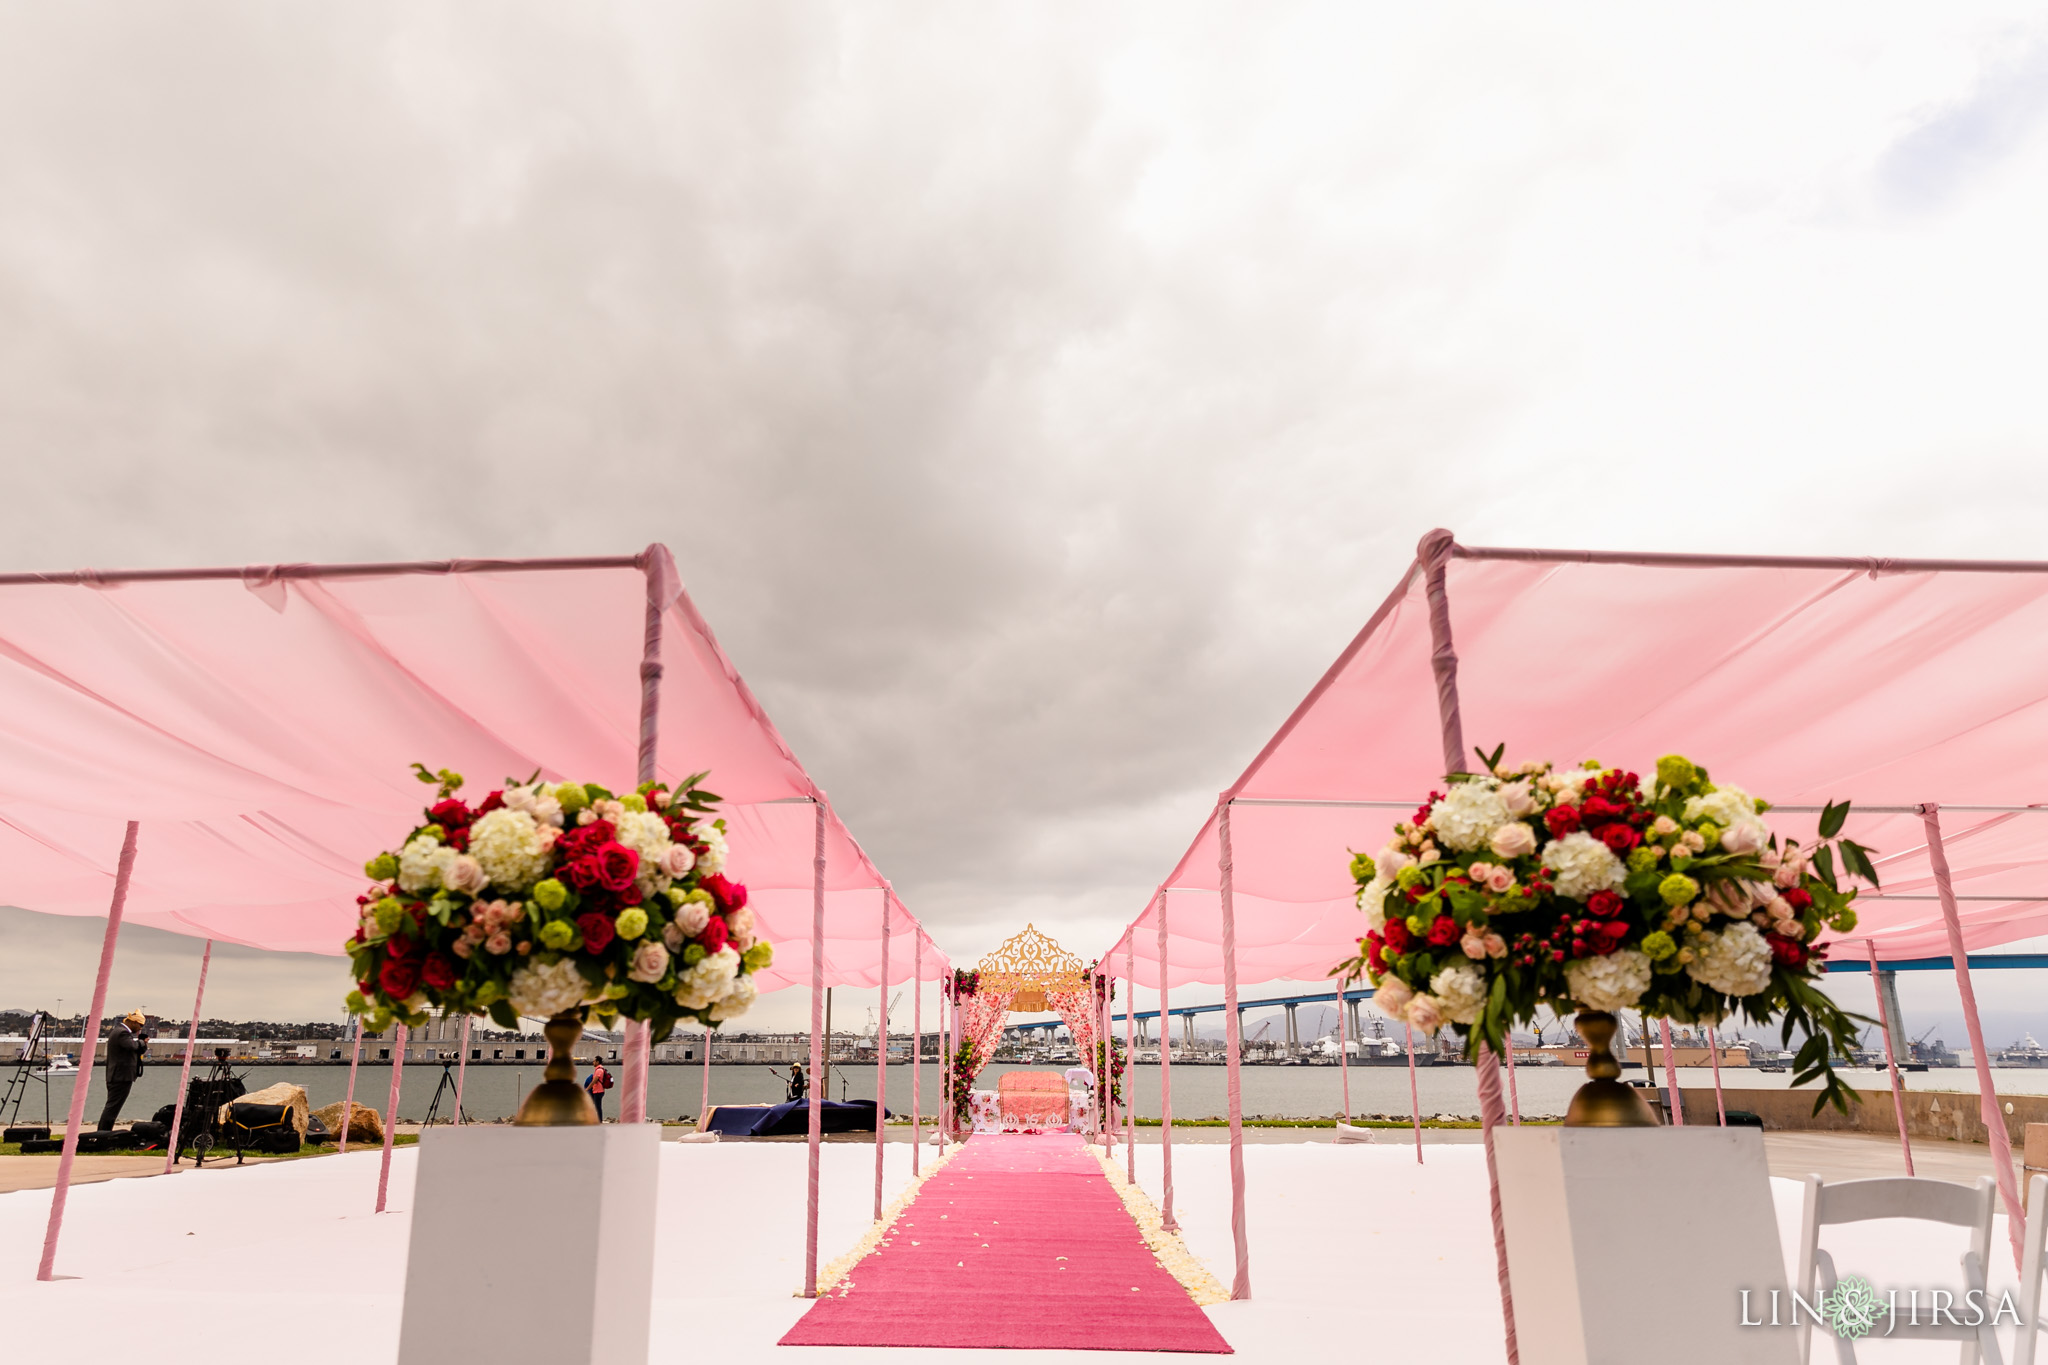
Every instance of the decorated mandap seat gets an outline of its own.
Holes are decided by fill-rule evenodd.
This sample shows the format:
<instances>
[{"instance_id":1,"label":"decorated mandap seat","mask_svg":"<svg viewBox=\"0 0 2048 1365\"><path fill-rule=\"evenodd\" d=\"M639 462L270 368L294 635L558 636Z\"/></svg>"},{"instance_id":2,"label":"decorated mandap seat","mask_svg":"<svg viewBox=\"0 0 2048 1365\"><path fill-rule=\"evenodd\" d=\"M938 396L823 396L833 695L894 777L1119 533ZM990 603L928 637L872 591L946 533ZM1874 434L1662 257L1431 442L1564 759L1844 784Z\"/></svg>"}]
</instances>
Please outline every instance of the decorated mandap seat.
<instances>
[{"instance_id":1,"label":"decorated mandap seat","mask_svg":"<svg viewBox=\"0 0 2048 1365\"><path fill-rule=\"evenodd\" d=\"M999 1094L1004 1128L1009 1130L1035 1128L1065 1128L1069 1122L1069 1086L1065 1077L1055 1072L1021 1071L1004 1074L999 1081Z\"/></svg>"}]
</instances>

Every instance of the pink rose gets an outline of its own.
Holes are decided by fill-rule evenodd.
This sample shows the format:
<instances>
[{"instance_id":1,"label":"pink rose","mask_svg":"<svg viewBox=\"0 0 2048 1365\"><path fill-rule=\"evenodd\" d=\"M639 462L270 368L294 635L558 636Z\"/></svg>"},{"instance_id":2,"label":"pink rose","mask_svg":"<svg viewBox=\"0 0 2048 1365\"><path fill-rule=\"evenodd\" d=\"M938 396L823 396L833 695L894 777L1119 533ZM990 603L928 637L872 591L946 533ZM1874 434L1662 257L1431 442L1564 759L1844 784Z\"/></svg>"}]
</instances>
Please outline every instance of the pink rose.
<instances>
[{"instance_id":1,"label":"pink rose","mask_svg":"<svg viewBox=\"0 0 2048 1365\"><path fill-rule=\"evenodd\" d=\"M1373 997L1374 1007L1391 1018L1401 1019L1406 1006L1414 994L1411 988L1397 977L1387 976L1380 983Z\"/></svg>"},{"instance_id":2,"label":"pink rose","mask_svg":"<svg viewBox=\"0 0 2048 1365\"><path fill-rule=\"evenodd\" d=\"M1527 780L1505 784L1498 789L1498 794L1510 814L1518 818L1532 813L1535 808L1535 798Z\"/></svg>"},{"instance_id":3,"label":"pink rose","mask_svg":"<svg viewBox=\"0 0 2048 1365\"><path fill-rule=\"evenodd\" d=\"M1745 823L1735 825L1723 833L1720 842L1722 849L1731 854L1740 855L1754 853L1764 847L1765 837L1759 826Z\"/></svg>"},{"instance_id":4,"label":"pink rose","mask_svg":"<svg viewBox=\"0 0 2048 1365\"><path fill-rule=\"evenodd\" d=\"M667 972L670 960L669 952L661 942L646 940L638 945L632 956L628 970L629 979L645 983L659 982Z\"/></svg>"},{"instance_id":5,"label":"pink rose","mask_svg":"<svg viewBox=\"0 0 2048 1365\"><path fill-rule=\"evenodd\" d=\"M1679 827L1669 816L1659 815L1650 826L1650 833L1659 837L1671 835L1677 831Z\"/></svg>"},{"instance_id":6,"label":"pink rose","mask_svg":"<svg viewBox=\"0 0 2048 1365\"><path fill-rule=\"evenodd\" d=\"M1487 879L1487 888L1496 893L1505 893L1515 885L1514 875L1508 868L1496 865L1490 868Z\"/></svg>"},{"instance_id":7,"label":"pink rose","mask_svg":"<svg viewBox=\"0 0 2048 1365\"><path fill-rule=\"evenodd\" d=\"M670 922L662 929L662 940L667 948L672 952L679 952L688 938L681 926L674 922Z\"/></svg>"},{"instance_id":8,"label":"pink rose","mask_svg":"<svg viewBox=\"0 0 2048 1365\"><path fill-rule=\"evenodd\" d=\"M501 930L491 935L485 942L486 951L494 955L504 955L512 949L512 941L509 935ZM522 955L529 951L529 945L522 942L519 946Z\"/></svg>"},{"instance_id":9,"label":"pink rose","mask_svg":"<svg viewBox=\"0 0 2048 1365\"><path fill-rule=\"evenodd\" d=\"M1500 934L1490 931L1483 935L1485 950L1488 957L1498 959L1504 957L1506 953L1506 943Z\"/></svg>"},{"instance_id":10,"label":"pink rose","mask_svg":"<svg viewBox=\"0 0 2048 1365\"><path fill-rule=\"evenodd\" d=\"M743 906L726 914L726 922L731 941L742 953L754 944L756 929L754 913L750 907Z\"/></svg>"},{"instance_id":11,"label":"pink rose","mask_svg":"<svg viewBox=\"0 0 2048 1365\"><path fill-rule=\"evenodd\" d=\"M684 876L693 870L696 860L693 850L685 844L672 844L663 856L662 869L671 878Z\"/></svg>"},{"instance_id":12,"label":"pink rose","mask_svg":"<svg viewBox=\"0 0 2048 1365\"><path fill-rule=\"evenodd\" d=\"M687 901L676 910L674 922L681 930L684 938L694 938L702 934L710 919L711 907L703 901Z\"/></svg>"},{"instance_id":13,"label":"pink rose","mask_svg":"<svg viewBox=\"0 0 2048 1365\"><path fill-rule=\"evenodd\" d=\"M458 854L443 873L442 882L445 889L473 896L487 888L488 880L479 862L468 854Z\"/></svg>"},{"instance_id":14,"label":"pink rose","mask_svg":"<svg viewBox=\"0 0 2048 1365\"><path fill-rule=\"evenodd\" d=\"M458 957L467 959L473 950L473 940L465 936L454 941L450 946L450 950Z\"/></svg>"},{"instance_id":15,"label":"pink rose","mask_svg":"<svg viewBox=\"0 0 2048 1365\"><path fill-rule=\"evenodd\" d=\"M1460 944L1461 951L1470 959L1479 960L1488 956L1484 936L1468 933L1461 939Z\"/></svg>"},{"instance_id":16,"label":"pink rose","mask_svg":"<svg viewBox=\"0 0 2048 1365\"><path fill-rule=\"evenodd\" d=\"M1439 1003L1435 997L1425 994L1418 994L1409 1001L1404 1012L1406 1021L1416 1029L1426 1034L1433 1034L1443 1023Z\"/></svg>"},{"instance_id":17,"label":"pink rose","mask_svg":"<svg viewBox=\"0 0 2048 1365\"><path fill-rule=\"evenodd\" d=\"M1528 825L1519 821L1515 821L1502 826L1493 833L1490 843L1491 850L1500 858L1509 859L1527 856L1535 851L1536 843L1534 832Z\"/></svg>"}]
</instances>

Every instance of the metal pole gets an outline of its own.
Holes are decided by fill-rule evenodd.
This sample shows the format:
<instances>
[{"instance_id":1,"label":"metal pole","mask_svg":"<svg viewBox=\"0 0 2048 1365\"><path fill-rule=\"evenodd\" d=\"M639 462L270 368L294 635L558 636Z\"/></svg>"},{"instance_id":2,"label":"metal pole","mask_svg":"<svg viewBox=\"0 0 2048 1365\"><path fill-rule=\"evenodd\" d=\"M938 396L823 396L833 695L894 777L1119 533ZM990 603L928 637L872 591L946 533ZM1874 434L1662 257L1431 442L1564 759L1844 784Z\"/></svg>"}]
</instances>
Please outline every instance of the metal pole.
<instances>
[{"instance_id":1,"label":"metal pole","mask_svg":"<svg viewBox=\"0 0 2048 1365\"><path fill-rule=\"evenodd\" d=\"M1136 1182L1135 1163L1135 1146L1136 1130L1134 1110L1135 1075L1135 1010L1134 935L1126 935L1126 977L1127 985L1126 1014L1126 1057L1133 1086L1124 1092L1123 1119L1127 1161L1127 1180L1134 1186Z\"/></svg>"},{"instance_id":2,"label":"metal pole","mask_svg":"<svg viewBox=\"0 0 2048 1365\"><path fill-rule=\"evenodd\" d=\"M1172 1039L1170 1026L1168 974L1168 892L1162 888L1158 894L1158 919L1157 936L1159 1005L1161 1026L1160 1035L1160 1073L1162 1152L1162 1228L1170 1232L1179 1230L1173 1210L1172 1124L1173 1116L1170 1077Z\"/></svg>"},{"instance_id":3,"label":"metal pole","mask_svg":"<svg viewBox=\"0 0 2048 1365\"><path fill-rule=\"evenodd\" d=\"M699 1132L704 1131L703 1125L710 1108L709 1101L709 1081L710 1080L714 1033L708 1022L704 1028L703 1056L701 1070L702 1077L698 1126Z\"/></svg>"},{"instance_id":4,"label":"metal pole","mask_svg":"<svg viewBox=\"0 0 2048 1365\"><path fill-rule=\"evenodd\" d=\"M165 1173L170 1173L175 1167L180 1151L179 1138L189 1081L206 981L209 969L212 941L209 937L205 942L192 1016L188 1028L188 1037L183 1059L165 1165Z\"/></svg>"},{"instance_id":5,"label":"metal pole","mask_svg":"<svg viewBox=\"0 0 2048 1365\"><path fill-rule=\"evenodd\" d=\"M1346 988L1340 983L1338 990L1338 1019L1340 1071L1342 1090L1344 1121L1348 1124L1352 1116L1348 1079L1348 1053L1349 1033L1347 1016L1348 1012L1348 1001L1346 997Z\"/></svg>"},{"instance_id":6,"label":"metal pole","mask_svg":"<svg viewBox=\"0 0 2048 1365\"><path fill-rule=\"evenodd\" d=\"M1456 546L1452 533L1438 528L1425 535L1418 545L1417 558L1423 566L1432 644L1431 660L1438 698L1441 734L1446 774L1466 772L1458 691L1457 664L1448 604L1446 565ZM1487 1049L1480 1049L1479 1094L1490 1195L1490 1213L1496 1248L1497 1273L1504 1323L1505 1349L1509 1365L1520 1365L1493 1134L1505 1117L1498 1075L1485 1064Z\"/></svg>"},{"instance_id":7,"label":"metal pole","mask_svg":"<svg viewBox=\"0 0 2048 1365\"><path fill-rule=\"evenodd\" d=\"M1227 798L1219 803L1218 820L1221 947L1223 956L1227 1110L1229 1123L1232 1206L1232 1231L1236 1265L1231 1292L1232 1300L1250 1299L1240 1072L1242 1025L1237 993L1232 855L1230 833L1230 804Z\"/></svg>"},{"instance_id":8,"label":"metal pole","mask_svg":"<svg viewBox=\"0 0 2048 1365\"><path fill-rule=\"evenodd\" d=\"M877 1036L875 1123L874 1220L880 1221L883 1210L886 1072L888 1036L890 920L890 893L884 888L882 893L881 958Z\"/></svg>"},{"instance_id":9,"label":"metal pole","mask_svg":"<svg viewBox=\"0 0 2048 1365\"><path fill-rule=\"evenodd\" d=\"M1959 917L1954 900L1950 871L1942 841L1937 804L1929 802L1922 807L1931 870L1939 893L1980 1089L1980 1109L1987 1131L1996 1178L2006 1209L2016 1267L2022 1260L2025 1216L2014 1179L2009 1132L1995 1092L1970 976Z\"/></svg>"},{"instance_id":10,"label":"metal pole","mask_svg":"<svg viewBox=\"0 0 2048 1365\"><path fill-rule=\"evenodd\" d=\"M912 1126L912 1152L911 1159L913 1180L920 1174L921 1133L920 1128L920 1085L923 1060L921 1018L922 978L922 950L924 935L921 928L914 939L913 956L913 1034L911 1066Z\"/></svg>"},{"instance_id":11,"label":"metal pole","mask_svg":"<svg viewBox=\"0 0 2048 1365\"><path fill-rule=\"evenodd\" d=\"M459 1057L455 1091L455 1111L454 1124L459 1127L463 1122L462 1098L469 1050L470 1016L466 1014L462 1017L458 1044Z\"/></svg>"},{"instance_id":12,"label":"metal pole","mask_svg":"<svg viewBox=\"0 0 2048 1365\"><path fill-rule=\"evenodd\" d=\"M1903 1088L1894 1053L1893 1027L1873 940L1866 938L1865 944L1877 997L1889 1079L1894 1104L1896 1125L1901 1143L1906 1172L1909 1177L1915 1175L1903 1095Z\"/></svg>"},{"instance_id":13,"label":"metal pole","mask_svg":"<svg viewBox=\"0 0 2048 1365\"><path fill-rule=\"evenodd\" d=\"M138 821L128 820L115 874L114 885L94 990L81 1043L78 1070L74 1081L65 1132L37 1278L43 1282L54 1278L54 1260L59 1241L85 1105L94 1066L109 979L136 854Z\"/></svg>"},{"instance_id":14,"label":"metal pole","mask_svg":"<svg viewBox=\"0 0 2048 1365\"><path fill-rule=\"evenodd\" d=\"M819 1185L821 1124L824 987L824 945L826 808L822 796L815 801L814 908L811 944L812 962L811 1093L808 1097L808 1156L805 1271L803 1296L816 1298L819 1215Z\"/></svg>"},{"instance_id":15,"label":"metal pole","mask_svg":"<svg viewBox=\"0 0 2048 1365\"><path fill-rule=\"evenodd\" d=\"M1708 1026L1706 1030L1713 1069L1718 1126L1727 1127L1725 1103L1722 1087L1718 1057L1719 1050L1716 1032L1712 1026ZM1908 1173L1911 1173L1909 1160Z\"/></svg>"},{"instance_id":16,"label":"metal pole","mask_svg":"<svg viewBox=\"0 0 2048 1365\"><path fill-rule=\"evenodd\" d=\"M404 1024L396 1024L394 1030L394 1053L383 1137L382 1156L375 1211L380 1214L386 1210L389 1174L397 1124L405 1046L409 1032Z\"/></svg>"}]
</instances>

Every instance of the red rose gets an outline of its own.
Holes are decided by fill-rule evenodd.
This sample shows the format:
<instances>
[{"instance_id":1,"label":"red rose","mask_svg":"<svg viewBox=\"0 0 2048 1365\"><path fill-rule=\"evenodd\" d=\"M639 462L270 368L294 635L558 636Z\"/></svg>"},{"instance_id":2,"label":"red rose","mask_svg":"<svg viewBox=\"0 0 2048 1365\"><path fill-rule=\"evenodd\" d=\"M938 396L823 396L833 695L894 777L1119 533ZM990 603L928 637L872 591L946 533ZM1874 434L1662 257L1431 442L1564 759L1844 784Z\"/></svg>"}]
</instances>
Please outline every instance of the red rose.
<instances>
[{"instance_id":1,"label":"red rose","mask_svg":"<svg viewBox=\"0 0 2048 1365\"><path fill-rule=\"evenodd\" d=\"M1594 893L1587 900L1587 911L1592 916L1605 919L1615 916L1626 906L1621 896L1611 890L1603 889Z\"/></svg>"},{"instance_id":2,"label":"red rose","mask_svg":"<svg viewBox=\"0 0 2048 1365\"><path fill-rule=\"evenodd\" d=\"M1628 926L1620 921L1610 921L1597 927L1596 932L1602 936L1611 944L1618 946L1628 933Z\"/></svg>"},{"instance_id":3,"label":"red rose","mask_svg":"<svg viewBox=\"0 0 2048 1365\"><path fill-rule=\"evenodd\" d=\"M454 961L446 954L437 952L427 958L421 972L421 981L427 989L444 992L454 986L457 976Z\"/></svg>"},{"instance_id":4,"label":"red rose","mask_svg":"<svg viewBox=\"0 0 2048 1365\"><path fill-rule=\"evenodd\" d=\"M1790 969L1798 969L1804 967L1809 954L1807 946L1803 943L1775 935L1766 935L1774 960L1780 965Z\"/></svg>"},{"instance_id":5,"label":"red rose","mask_svg":"<svg viewBox=\"0 0 2048 1365\"><path fill-rule=\"evenodd\" d=\"M475 809L471 818L478 819L490 812L504 807L503 794L501 790L493 790Z\"/></svg>"},{"instance_id":6,"label":"red rose","mask_svg":"<svg viewBox=\"0 0 2048 1365\"><path fill-rule=\"evenodd\" d=\"M726 923L721 917L713 916L695 941L703 946L707 953L716 953L728 945L730 936Z\"/></svg>"},{"instance_id":7,"label":"red rose","mask_svg":"<svg viewBox=\"0 0 2048 1365\"><path fill-rule=\"evenodd\" d=\"M600 881L609 891L620 892L632 887L637 877L640 860L636 851L614 842L605 845L594 854L599 867Z\"/></svg>"},{"instance_id":8,"label":"red rose","mask_svg":"<svg viewBox=\"0 0 2048 1365\"><path fill-rule=\"evenodd\" d=\"M1389 918L1384 924L1384 939L1387 950L1397 955L1404 954L1412 941L1412 935L1405 922L1395 918Z\"/></svg>"},{"instance_id":9,"label":"red rose","mask_svg":"<svg viewBox=\"0 0 2048 1365\"><path fill-rule=\"evenodd\" d=\"M1627 824L1618 822L1604 825L1599 829L1597 837L1612 851L1618 854L1625 853L1641 842L1641 836L1637 830Z\"/></svg>"},{"instance_id":10,"label":"red rose","mask_svg":"<svg viewBox=\"0 0 2048 1365\"><path fill-rule=\"evenodd\" d=\"M1595 795L1587 798L1582 802L1580 809L1583 822L1591 824L1618 818L1622 813L1620 808L1602 796Z\"/></svg>"},{"instance_id":11,"label":"red rose","mask_svg":"<svg viewBox=\"0 0 2048 1365\"><path fill-rule=\"evenodd\" d=\"M1372 933L1362 942L1370 969L1376 975L1384 975L1386 968L1381 937L1376 933Z\"/></svg>"},{"instance_id":12,"label":"red rose","mask_svg":"<svg viewBox=\"0 0 2048 1365\"><path fill-rule=\"evenodd\" d=\"M1458 940L1460 932L1454 920L1448 915L1436 917L1428 931L1428 941L1435 946L1446 946Z\"/></svg>"},{"instance_id":13,"label":"red rose","mask_svg":"<svg viewBox=\"0 0 2048 1365\"><path fill-rule=\"evenodd\" d=\"M599 885L602 880L602 869L599 860L593 856L582 856L570 859L562 863L559 870L560 878L580 891L587 891Z\"/></svg>"},{"instance_id":14,"label":"red rose","mask_svg":"<svg viewBox=\"0 0 2048 1365\"><path fill-rule=\"evenodd\" d=\"M470 831L467 826L449 829L446 833L444 843L460 852L466 852L470 838Z\"/></svg>"},{"instance_id":15,"label":"red rose","mask_svg":"<svg viewBox=\"0 0 2048 1365\"><path fill-rule=\"evenodd\" d=\"M612 919L607 915L597 912L589 912L578 917L576 922L584 940L585 949L593 953L602 953L615 937L616 933Z\"/></svg>"},{"instance_id":16,"label":"red rose","mask_svg":"<svg viewBox=\"0 0 2048 1365\"><path fill-rule=\"evenodd\" d=\"M387 956L380 970L379 985L385 996L394 1001L401 1001L412 995L418 985L419 971L418 964L408 957Z\"/></svg>"},{"instance_id":17,"label":"red rose","mask_svg":"<svg viewBox=\"0 0 2048 1365\"><path fill-rule=\"evenodd\" d=\"M468 826L474 818L465 804L457 798L448 798L437 803L428 809L427 813L431 822L441 825L443 829L451 831L457 828Z\"/></svg>"},{"instance_id":18,"label":"red rose","mask_svg":"<svg viewBox=\"0 0 2048 1365\"><path fill-rule=\"evenodd\" d=\"M372 982L368 980L361 980L357 982L357 987L359 991L366 999L372 997L375 993Z\"/></svg>"},{"instance_id":19,"label":"red rose","mask_svg":"<svg viewBox=\"0 0 2048 1365\"><path fill-rule=\"evenodd\" d=\"M1783 899L1794 909L1798 911L1804 911L1812 905L1812 898L1809 892L1801 888L1796 887L1783 892Z\"/></svg>"},{"instance_id":20,"label":"red rose","mask_svg":"<svg viewBox=\"0 0 2048 1365\"><path fill-rule=\"evenodd\" d=\"M1569 805L1561 805L1553 808L1544 815L1544 821L1553 838L1561 838L1579 830L1581 822L1579 810Z\"/></svg>"},{"instance_id":21,"label":"red rose","mask_svg":"<svg viewBox=\"0 0 2048 1365\"><path fill-rule=\"evenodd\" d=\"M711 894L722 910L731 911L744 907L747 903L747 892L745 886L731 881L721 873L702 878L700 886Z\"/></svg>"},{"instance_id":22,"label":"red rose","mask_svg":"<svg viewBox=\"0 0 2048 1365\"><path fill-rule=\"evenodd\" d=\"M636 906L642 904L644 898L637 882L614 894L621 907Z\"/></svg>"}]
</instances>

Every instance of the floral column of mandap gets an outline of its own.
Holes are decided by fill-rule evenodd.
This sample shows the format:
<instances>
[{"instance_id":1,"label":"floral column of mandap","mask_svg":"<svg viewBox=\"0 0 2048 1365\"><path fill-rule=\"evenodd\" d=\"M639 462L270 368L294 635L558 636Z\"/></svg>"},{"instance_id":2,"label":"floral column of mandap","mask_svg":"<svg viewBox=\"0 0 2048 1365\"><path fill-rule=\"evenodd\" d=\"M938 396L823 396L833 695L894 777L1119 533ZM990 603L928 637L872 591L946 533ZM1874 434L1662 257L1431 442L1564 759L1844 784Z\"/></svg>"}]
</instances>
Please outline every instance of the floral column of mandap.
<instances>
[{"instance_id":1,"label":"floral column of mandap","mask_svg":"<svg viewBox=\"0 0 2048 1365\"><path fill-rule=\"evenodd\" d=\"M365 867L374 884L359 898L360 926L346 945L358 983L345 1003L373 1033L398 1022L421 1027L432 1009L487 1015L503 1029L517 1030L521 1016L545 1019L553 1051L545 1083L531 1091L515 1122L527 1126L596 1123L595 1109L575 1079L571 1050L588 1016L608 1026L620 1018L646 1021L657 1043L685 1019L712 1027L746 1012L757 994L751 975L772 963L773 946L758 939L745 887L726 878L724 822L716 816L718 797L698 787L700 772L672 792L660 782L619 797L597 784L508 782L472 806L460 799L461 775L414 765L420 780L438 786L438 798L396 851L377 854Z\"/></svg>"}]
</instances>

